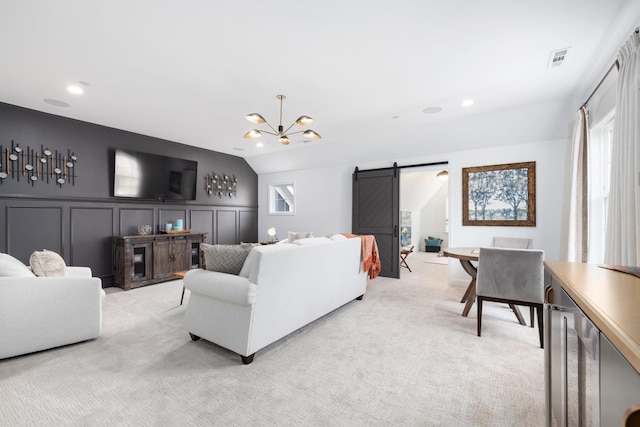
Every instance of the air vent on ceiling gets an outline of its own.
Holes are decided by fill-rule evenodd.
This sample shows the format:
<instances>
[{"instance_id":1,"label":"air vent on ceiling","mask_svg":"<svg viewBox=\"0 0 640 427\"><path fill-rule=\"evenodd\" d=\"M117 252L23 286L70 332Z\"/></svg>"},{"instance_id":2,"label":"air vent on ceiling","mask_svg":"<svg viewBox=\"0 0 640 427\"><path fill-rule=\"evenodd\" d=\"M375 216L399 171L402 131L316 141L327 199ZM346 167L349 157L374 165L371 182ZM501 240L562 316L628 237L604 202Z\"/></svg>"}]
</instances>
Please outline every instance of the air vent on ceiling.
<instances>
[{"instance_id":1,"label":"air vent on ceiling","mask_svg":"<svg viewBox=\"0 0 640 427\"><path fill-rule=\"evenodd\" d=\"M548 66L548 68L553 68L558 67L562 65L566 59L566 56L569 48L565 48L556 51L552 51L550 55Z\"/></svg>"}]
</instances>

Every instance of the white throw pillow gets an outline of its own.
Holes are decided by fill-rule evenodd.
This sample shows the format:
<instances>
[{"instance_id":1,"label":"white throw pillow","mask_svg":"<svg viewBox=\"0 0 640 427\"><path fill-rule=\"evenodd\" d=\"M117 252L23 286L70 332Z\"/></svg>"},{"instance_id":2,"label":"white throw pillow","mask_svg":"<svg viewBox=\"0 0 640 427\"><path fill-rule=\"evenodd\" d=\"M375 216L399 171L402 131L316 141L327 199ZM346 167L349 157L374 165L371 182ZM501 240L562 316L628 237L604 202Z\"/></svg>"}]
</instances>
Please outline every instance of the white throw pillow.
<instances>
[{"instance_id":1,"label":"white throw pillow","mask_svg":"<svg viewBox=\"0 0 640 427\"><path fill-rule=\"evenodd\" d=\"M345 240L348 238L345 235L341 234L335 234L331 236L330 239L335 241L338 240Z\"/></svg>"},{"instance_id":2,"label":"white throw pillow","mask_svg":"<svg viewBox=\"0 0 640 427\"><path fill-rule=\"evenodd\" d=\"M66 276L66 265L62 257L55 252L47 250L37 251L32 253L29 262L32 270L35 275L39 277L62 277Z\"/></svg>"},{"instance_id":3,"label":"white throw pillow","mask_svg":"<svg viewBox=\"0 0 640 427\"><path fill-rule=\"evenodd\" d=\"M296 240L300 239L309 238L313 237L313 232L293 232L289 231L288 234L288 243L292 243Z\"/></svg>"},{"instance_id":4,"label":"white throw pillow","mask_svg":"<svg viewBox=\"0 0 640 427\"><path fill-rule=\"evenodd\" d=\"M31 272L27 266L17 259L10 255L5 253L0 253L0 277L34 277L35 275Z\"/></svg>"}]
</instances>

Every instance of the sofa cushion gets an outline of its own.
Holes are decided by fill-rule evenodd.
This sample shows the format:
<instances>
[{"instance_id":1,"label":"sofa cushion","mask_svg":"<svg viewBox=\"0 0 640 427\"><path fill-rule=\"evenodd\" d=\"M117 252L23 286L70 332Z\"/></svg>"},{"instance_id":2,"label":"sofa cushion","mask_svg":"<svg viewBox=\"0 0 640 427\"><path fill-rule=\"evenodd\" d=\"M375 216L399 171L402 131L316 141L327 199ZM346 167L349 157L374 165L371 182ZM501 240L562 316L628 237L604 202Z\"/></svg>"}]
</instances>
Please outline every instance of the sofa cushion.
<instances>
[{"instance_id":1,"label":"sofa cushion","mask_svg":"<svg viewBox=\"0 0 640 427\"><path fill-rule=\"evenodd\" d=\"M205 264L207 270L238 275L241 270L249 252L253 246L249 244L233 245L217 245L201 244L201 250L203 251Z\"/></svg>"},{"instance_id":2,"label":"sofa cushion","mask_svg":"<svg viewBox=\"0 0 640 427\"><path fill-rule=\"evenodd\" d=\"M0 277L34 277L34 275L27 266L17 259L10 255L5 253L0 253Z\"/></svg>"},{"instance_id":3,"label":"sofa cushion","mask_svg":"<svg viewBox=\"0 0 640 427\"><path fill-rule=\"evenodd\" d=\"M332 243L331 239L324 237L312 237L308 238L304 238L295 240L293 243L299 245L310 245L317 244Z\"/></svg>"},{"instance_id":4,"label":"sofa cushion","mask_svg":"<svg viewBox=\"0 0 640 427\"><path fill-rule=\"evenodd\" d=\"M62 257L54 251L50 251L45 249L46 250L33 252L29 261L31 268L34 274L39 277L62 277L66 276L66 265Z\"/></svg>"},{"instance_id":5,"label":"sofa cushion","mask_svg":"<svg viewBox=\"0 0 640 427\"><path fill-rule=\"evenodd\" d=\"M293 232L289 231L288 234L288 242L292 244L295 240L307 238L312 238L313 236L313 232Z\"/></svg>"}]
</instances>

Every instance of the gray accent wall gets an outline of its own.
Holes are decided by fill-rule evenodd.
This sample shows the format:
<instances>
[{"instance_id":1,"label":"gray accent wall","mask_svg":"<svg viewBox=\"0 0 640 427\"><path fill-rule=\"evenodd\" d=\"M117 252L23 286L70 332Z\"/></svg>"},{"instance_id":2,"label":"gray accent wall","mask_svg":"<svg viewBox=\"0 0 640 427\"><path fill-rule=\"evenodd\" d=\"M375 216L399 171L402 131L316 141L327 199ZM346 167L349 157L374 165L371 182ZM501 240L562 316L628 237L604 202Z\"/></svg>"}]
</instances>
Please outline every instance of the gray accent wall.
<instances>
[{"instance_id":1,"label":"gray accent wall","mask_svg":"<svg viewBox=\"0 0 640 427\"><path fill-rule=\"evenodd\" d=\"M66 153L68 149L77 155L74 185L67 184L59 186L51 182L36 181L33 185L21 177L19 181L10 177L0 181L0 252L6 252L27 263L32 251L46 249L60 253L67 264L91 267L95 276L101 277L105 286L111 285L113 272L112 236L136 234L138 225L151 225L154 231L159 231L162 224L183 218L185 227L195 232L207 232L207 243L226 244L258 240L258 176L243 158L169 141L0 103L0 143L4 148L16 144L38 150L42 147ZM113 197L114 152L116 147L197 161L198 168L196 201L135 200ZM237 196L232 198L207 195L204 189L204 176L212 172L234 174L238 179Z\"/></svg>"}]
</instances>

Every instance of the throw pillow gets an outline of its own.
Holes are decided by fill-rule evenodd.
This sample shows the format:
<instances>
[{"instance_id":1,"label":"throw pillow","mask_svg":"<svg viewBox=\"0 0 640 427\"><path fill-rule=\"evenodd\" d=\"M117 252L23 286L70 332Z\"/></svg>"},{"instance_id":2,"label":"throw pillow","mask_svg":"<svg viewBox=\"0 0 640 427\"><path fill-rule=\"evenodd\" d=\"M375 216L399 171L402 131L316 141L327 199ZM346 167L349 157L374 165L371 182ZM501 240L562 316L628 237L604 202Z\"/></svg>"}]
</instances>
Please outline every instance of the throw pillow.
<instances>
[{"instance_id":1,"label":"throw pillow","mask_svg":"<svg viewBox=\"0 0 640 427\"><path fill-rule=\"evenodd\" d=\"M0 253L0 277L34 277L34 275L27 266L17 259L10 255L5 253Z\"/></svg>"},{"instance_id":2,"label":"throw pillow","mask_svg":"<svg viewBox=\"0 0 640 427\"><path fill-rule=\"evenodd\" d=\"M293 232L289 231L288 234L288 243L292 243L296 240L305 238L309 238L313 237L313 233L311 232Z\"/></svg>"},{"instance_id":3,"label":"throw pillow","mask_svg":"<svg viewBox=\"0 0 640 427\"><path fill-rule=\"evenodd\" d=\"M238 275L250 250L252 249L253 245L217 245L201 244L201 249L203 252L205 264L207 270Z\"/></svg>"},{"instance_id":4,"label":"throw pillow","mask_svg":"<svg viewBox=\"0 0 640 427\"><path fill-rule=\"evenodd\" d=\"M35 275L39 277L62 277L66 276L66 266L64 260L60 255L52 251L44 250L42 251L36 251L32 253L29 262L32 270Z\"/></svg>"}]
</instances>

